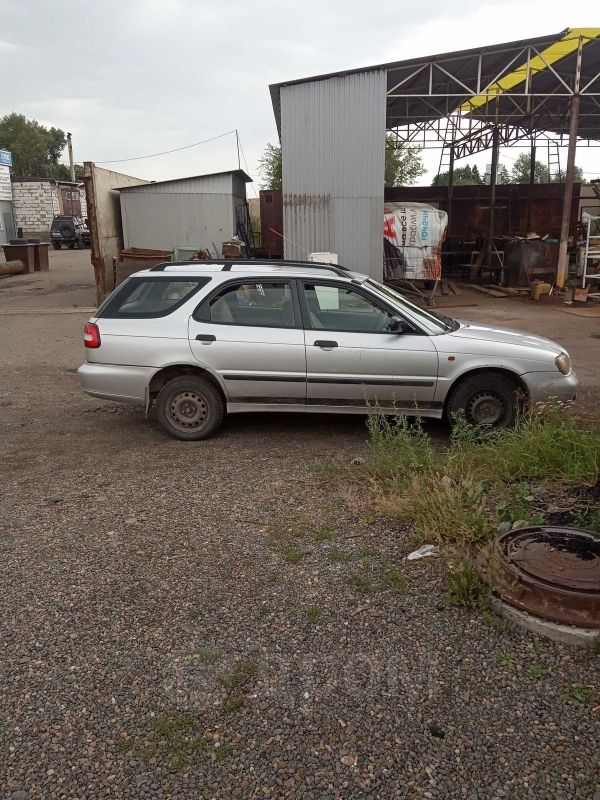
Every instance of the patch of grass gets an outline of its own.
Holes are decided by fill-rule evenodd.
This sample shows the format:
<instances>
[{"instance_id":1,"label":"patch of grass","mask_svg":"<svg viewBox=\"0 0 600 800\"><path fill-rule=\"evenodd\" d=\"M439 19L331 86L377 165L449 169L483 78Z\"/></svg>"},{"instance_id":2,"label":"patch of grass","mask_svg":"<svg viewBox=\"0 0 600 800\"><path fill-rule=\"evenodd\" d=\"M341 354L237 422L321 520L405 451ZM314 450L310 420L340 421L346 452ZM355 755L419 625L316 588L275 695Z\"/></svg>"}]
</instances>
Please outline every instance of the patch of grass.
<instances>
[{"instance_id":1,"label":"patch of grass","mask_svg":"<svg viewBox=\"0 0 600 800\"><path fill-rule=\"evenodd\" d=\"M192 608L188 609L187 614L188 618L192 621L197 621L200 617L200 611L197 609Z\"/></svg>"},{"instance_id":2,"label":"patch of grass","mask_svg":"<svg viewBox=\"0 0 600 800\"><path fill-rule=\"evenodd\" d=\"M404 574L396 567L388 567L383 572L381 579L381 583L384 588L389 589L393 592L399 594L405 593L406 589L406 579Z\"/></svg>"},{"instance_id":3,"label":"patch of grass","mask_svg":"<svg viewBox=\"0 0 600 800\"><path fill-rule=\"evenodd\" d=\"M579 510L576 514L573 521L573 526L582 529L600 533L600 510L587 509L589 510Z\"/></svg>"},{"instance_id":4,"label":"patch of grass","mask_svg":"<svg viewBox=\"0 0 600 800\"><path fill-rule=\"evenodd\" d=\"M206 738L199 735L200 726L196 717L191 714L184 714L178 715L165 713L153 719L150 726L150 734L151 744L143 750L143 756L147 760L156 755L160 757L169 771L178 771L188 764L193 754L198 750L206 750L208 745Z\"/></svg>"},{"instance_id":5,"label":"patch of grass","mask_svg":"<svg viewBox=\"0 0 600 800\"><path fill-rule=\"evenodd\" d=\"M245 694L238 692L228 693L223 702L223 708L228 712L232 712L236 711L244 705L245 705L246 699Z\"/></svg>"},{"instance_id":6,"label":"patch of grass","mask_svg":"<svg viewBox=\"0 0 600 800\"><path fill-rule=\"evenodd\" d=\"M543 523L543 517L533 505L536 499L529 482L564 486L595 482L600 474L600 426L585 426L577 422L564 407L548 406L519 416L514 428L497 431L469 426L460 414L455 421L449 448L444 452L437 452L419 422L400 417L391 419L373 414L369 419L370 442L369 455L363 469L371 478L382 512L412 522L418 542L431 541L441 544L454 544L466 550L491 537L498 528ZM599 528L600 515L584 521Z\"/></svg>"},{"instance_id":7,"label":"patch of grass","mask_svg":"<svg viewBox=\"0 0 600 800\"><path fill-rule=\"evenodd\" d=\"M433 447L429 437L423 430L419 420L414 420L401 415L392 418L374 413L367 418L370 437L369 457L366 466L369 473L381 479L401 481L406 474L413 470L422 472L429 471L439 466L441 457Z\"/></svg>"},{"instance_id":8,"label":"patch of grass","mask_svg":"<svg viewBox=\"0 0 600 800\"><path fill-rule=\"evenodd\" d=\"M537 680L544 676L545 672L544 668L540 665L536 663L529 665L526 675L529 679L533 680Z\"/></svg>"},{"instance_id":9,"label":"patch of grass","mask_svg":"<svg viewBox=\"0 0 600 800\"><path fill-rule=\"evenodd\" d=\"M494 527L494 522L489 519L486 513L486 492L484 484L470 477L463 477L457 480L435 472L413 472L402 492L396 492L381 497L381 507L387 513L413 522L415 532L422 541L441 543L458 543L468 545L489 538Z\"/></svg>"},{"instance_id":10,"label":"patch of grass","mask_svg":"<svg viewBox=\"0 0 600 800\"><path fill-rule=\"evenodd\" d=\"M294 565L298 565L302 560L304 556L304 552L301 548L295 547L290 547L282 552L282 557L285 562Z\"/></svg>"},{"instance_id":11,"label":"patch of grass","mask_svg":"<svg viewBox=\"0 0 600 800\"><path fill-rule=\"evenodd\" d=\"M212 664L218 661L223 656L222 651L218 650L213 651L209 650L199 650L188 657L187 662L189 664Z\"/></svg>"},{"instance_id":12,"label":"patch of grass","mask_svg":"<svg viewBox=\"0 0 600 800\"><path fill-rule=\"evenodd\" d=\"M133 740L129 738L120 738L115 744L115 748L118 752L122 753L126 753L130 752L135 748L135 744Z\"/></svg>"},{"instance_id":13,"label":"patch of grass","mask_svg":"<svg viewBox=\"0 0 600 800\"><path fill-rule=\"evenodd\" d=\"M465 559L454 569L449 570L447 577L449 588L449 601L454 605L477 611L491 613L490 606L490 589L482 580L478 572L471 562Z\"/></svg>"},{"instance_id":14,"label":"patch of grass","mask_svg":"<svg viewBox=\"0 0 600 800\"><path fill-rule=\"evenodd\" d=\"M591 650L594 655L600 656L600 634L594 637L591 647Z\"/></svg>"},{"instance_id":15,"label":"patch of grass","mask_svg":"<svg viewBox=\"0 0 600 800\"><path fill-rule=\"evenodd\" d=\"M316 624L319 620L321 616L321 610L316 606L311 606L306 609L306 615L308 622L312 624Z\"/></svg>"},{"instance_id":16,"label":"patch of grass","mask_svg":"<svg viewBox=\"0 0 600 800\"><path fill-rule=\"evenodd\" d=\"M499 631L503 631L507 629L507 623L493 612L490 608L484 606L483 608L479 609L479 614L480 618L486 625Z\"/></svg>"},{"instance_id":17,"label":"patch of grass","mask_svg":"<svg viewBox=\"0 0 600 800\"><path fill-rule=\"evenodd\" d=\"M500 665L507 667L510 667L514 665L516 661L516 654L512 651L502 651L497 653L497 659Z\"/></svg>"},{"instance_id":18,"label":"patch of grass","mask_svg":"<svg viewBox=\"0 0 600 800\"><path fill-rule=\"evenodd\" d=\"M332 540L334 536L333 532L330 528L326 527L322 527L313 532L312 539L316 542L327 541Z\"/></svg>"},{"instance_id":19,"label":"patch of grass","mask_svg":"<svg viewBox=\"0 0 600 800\"><path fill-rule=\"evenodd\" d=\"M221 674L218 678L218 682L224 689L226 693L223 703L223 707L228 711L235 711L245 704L247 691L252 680L259 672L259 665L254 659L244 659L236 662L230 672Z\"/></svg>"},{"instance_id":20,"label":"patch of grass","mask_svg":"<svg viewBox=\"0 0 600 800\"><path fill-rule=\"evenodd\" d=\"M361 573L354 573L348 577L347 582L356 592L363 594L370 593L373 587L372 581L370 577Z\"/></svg>"},{"instance_id":21,"label":"patch of grass","mask_svg":"<svg viewBox=\"0 0 600 800\"><path fill-rule=\"evenodd\" d=\"M595 697L594 692L592 688L588 686L576 685L572 685L567 694L568 698L578 705L581 705L590 701Z\"/></svg>"},{"instance_id":22,"label":"patch of grass","mask_svg":"<svg viewBox=\"0 0 600 800\"><path fill-rule=\"evenodd\" d=\"M348 562L352 560L352 556L344 551L337 547L333 547L329 551L327 555L328 559L333 562L342 563Z\"/></svg>"},{"instance_id":23,"label":"patch of grass","mask_svg":"<svg viewBox=\"0 0 600 800\"><path fill-rule=\"evenodd\" d=\"M514 427L498 431L479 431L479 441L474 441L472 433L465 433L465 425L458 422L449 455L459 469L467 468L478 477L503 481L547 480L573 484L594 483L600 472L600 427L580 425L564 406L548 404L529 413L520 415Z\"/></svg>"}]
</instances>

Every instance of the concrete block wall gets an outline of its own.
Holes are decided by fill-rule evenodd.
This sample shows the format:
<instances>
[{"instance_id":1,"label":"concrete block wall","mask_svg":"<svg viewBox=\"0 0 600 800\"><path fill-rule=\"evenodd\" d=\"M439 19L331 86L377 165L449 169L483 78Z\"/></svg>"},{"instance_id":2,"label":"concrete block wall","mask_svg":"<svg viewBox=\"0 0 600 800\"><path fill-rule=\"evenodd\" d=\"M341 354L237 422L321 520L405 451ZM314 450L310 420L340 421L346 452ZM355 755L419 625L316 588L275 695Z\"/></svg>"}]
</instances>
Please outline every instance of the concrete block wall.
<instances>
[{"instance_id":1,"label":"concrete block wall","mask_svg":"<svg viewBox=\"0 0 600 800\"><path fill-rule=\"evenodd\" d=\"M39 238L49 241L51 224L54 216L59 213L59 208L56 187L48 181L15 181L12 186L13 192L13 205L16 224L17 228L22 227L24 237Z\"/></svg>"}]
</instances>

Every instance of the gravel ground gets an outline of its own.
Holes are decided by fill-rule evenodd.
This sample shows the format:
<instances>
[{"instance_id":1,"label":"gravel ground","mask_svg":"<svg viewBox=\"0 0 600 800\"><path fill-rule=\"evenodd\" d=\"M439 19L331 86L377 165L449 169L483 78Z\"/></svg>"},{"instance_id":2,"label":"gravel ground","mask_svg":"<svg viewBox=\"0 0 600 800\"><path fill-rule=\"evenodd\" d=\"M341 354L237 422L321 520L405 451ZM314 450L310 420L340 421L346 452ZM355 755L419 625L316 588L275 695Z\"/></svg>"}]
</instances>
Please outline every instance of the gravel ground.
<instances>
[{"instance_id":1,"label":"gravel ground","mask_svg":"<svg viewBox=\"0 0 600 800\"><path fill-rule=\"evenodd\" d=\"M78 364L81 320L77 315L49 315L36 321L5 316L0 323L13 344L3 352L3 384L0 390L0 558L2 650L0 661L0 783L2 799L95 798L466 798L585 798L599 800L599 657L544 641L445 604L444 559L406 562L403 557L412 548L408 534L373 515L361 493L329 481L310 468L315 462L348 461L365 453L366 432L361 419L261 415L232 418L214 440L192 445L169 440L140 410L81 397L72 369ZM595 695L577 703L572 687L589 687Z\"/></svg>"}]
</instances>

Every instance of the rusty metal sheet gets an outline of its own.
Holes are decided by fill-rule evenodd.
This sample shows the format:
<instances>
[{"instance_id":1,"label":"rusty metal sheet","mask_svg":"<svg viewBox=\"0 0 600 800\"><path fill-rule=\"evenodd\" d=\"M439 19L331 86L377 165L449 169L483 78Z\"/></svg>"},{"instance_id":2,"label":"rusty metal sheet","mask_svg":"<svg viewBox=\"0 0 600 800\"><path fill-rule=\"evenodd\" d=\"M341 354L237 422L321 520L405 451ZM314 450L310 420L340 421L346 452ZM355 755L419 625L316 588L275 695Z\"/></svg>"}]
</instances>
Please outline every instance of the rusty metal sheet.
<instances>
[{"instance_id":1,"label":"rusty metal sheet","mask_svg":"<svg viewBox=\"0 0 600 800\"><path fill-rule=\"evenodd\" d=\"M519 609L555 622L589 628L600 628L600 534L572 528L548 526L538 526L513 530L500 535L484 549L477 563L483 578L503 601Z\"/></svg>"}]
</instances>

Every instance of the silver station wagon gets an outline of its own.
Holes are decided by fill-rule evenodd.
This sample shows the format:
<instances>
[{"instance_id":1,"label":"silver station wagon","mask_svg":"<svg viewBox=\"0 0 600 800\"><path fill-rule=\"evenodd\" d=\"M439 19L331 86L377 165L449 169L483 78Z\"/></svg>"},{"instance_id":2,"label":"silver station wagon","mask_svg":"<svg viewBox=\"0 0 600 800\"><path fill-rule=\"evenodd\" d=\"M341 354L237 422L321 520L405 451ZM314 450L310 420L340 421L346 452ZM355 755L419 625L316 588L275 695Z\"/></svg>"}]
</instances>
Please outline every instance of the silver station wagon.
<instances>
[{"instance_id":1,"label":"silver station wagon","mask_svg":"<svg viewBox=\"0 0 600 800\"><path fill-rule=\"evenodd\" d=\"M491 426L511 425L521 402L574 399L577 382L567 351L553 341L526 333L456 320L408 302L401 294L366 276L338 266L305 262L216 261L210 262L165 263L133 275L110 295L85 327L86 361L78 370L83 390L94 397L145 404L147 413L154 404L159 421L172 436L187 440L205 439L218 429L226 413L262 411L366 414L375 405L383 412L439 418L462 411L470 423Z\"/></svg>"}]
</instances>

